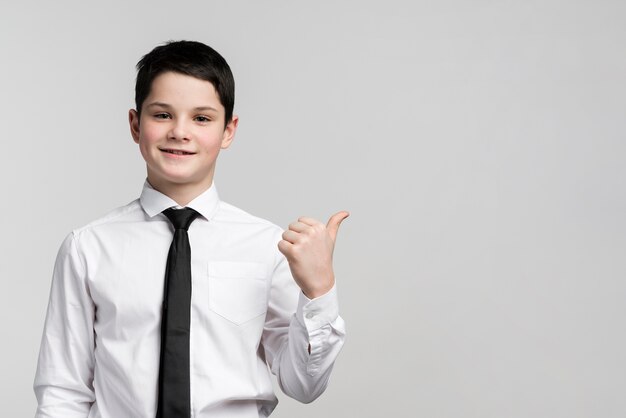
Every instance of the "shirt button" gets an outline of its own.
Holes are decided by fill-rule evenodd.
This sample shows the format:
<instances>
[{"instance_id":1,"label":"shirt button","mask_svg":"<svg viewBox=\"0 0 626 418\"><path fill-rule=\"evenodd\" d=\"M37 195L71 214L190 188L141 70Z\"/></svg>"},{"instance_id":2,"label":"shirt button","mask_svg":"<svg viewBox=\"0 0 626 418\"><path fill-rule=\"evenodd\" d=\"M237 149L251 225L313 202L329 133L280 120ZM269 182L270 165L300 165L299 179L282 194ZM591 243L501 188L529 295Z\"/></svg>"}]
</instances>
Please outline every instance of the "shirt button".
<instances>
[{"instance_id":1,"label":"shirt button","mask_svg":"<svg viewBox=\"0 0 626 418\"><path fill-rule=\"evenodd\" d=\"M308 319L312 319L315 315L315 313L313 312L309 312L304 316Z\"/></svg>"}]
</instances>

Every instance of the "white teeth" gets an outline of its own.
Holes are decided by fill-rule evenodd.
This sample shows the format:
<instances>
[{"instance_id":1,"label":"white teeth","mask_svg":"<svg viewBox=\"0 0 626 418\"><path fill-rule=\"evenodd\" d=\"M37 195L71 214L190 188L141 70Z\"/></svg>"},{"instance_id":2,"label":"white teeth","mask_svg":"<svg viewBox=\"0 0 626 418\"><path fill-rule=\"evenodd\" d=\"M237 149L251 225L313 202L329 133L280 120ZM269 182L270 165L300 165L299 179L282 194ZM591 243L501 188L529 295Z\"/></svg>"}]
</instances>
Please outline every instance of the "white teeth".
<instances>
[{"instance_id":1,"label":"white teeth","mask_svg":"<svg viewBox=\"0 0 626 418\"><path fill-rule=\"evenodd\" d=\"M187 152L179 150L165 150L165 152L166 152L177 155L188 155L192 154L191 152Z\"/></svg>"}]
</instances>

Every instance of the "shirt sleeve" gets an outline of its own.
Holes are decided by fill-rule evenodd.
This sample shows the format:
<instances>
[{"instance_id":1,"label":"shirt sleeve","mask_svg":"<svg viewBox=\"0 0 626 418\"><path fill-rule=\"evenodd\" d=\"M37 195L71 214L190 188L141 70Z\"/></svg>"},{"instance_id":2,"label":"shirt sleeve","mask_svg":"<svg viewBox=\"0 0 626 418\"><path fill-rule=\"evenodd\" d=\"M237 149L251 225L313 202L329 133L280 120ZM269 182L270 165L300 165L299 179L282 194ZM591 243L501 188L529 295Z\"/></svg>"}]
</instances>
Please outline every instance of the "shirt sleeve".
<instances>
[{"instance_id":1,"label":"shirt sleeve","mask_svg":"<svg viewBox=\"0 0 626 418\"><path fill-rule=\"evenodd\" d=\"M87 417L95 398L93 386L94 348L94 335L93 326L95 315L95 307L85 280L85 270L79 257L75 234L71 233L64 241L59 250L54 268L51 289L34 384L34 389L38 404L35 418L57 417L61 418Z\"/></svg>"},{"instance_id":2,"label":"shirt sleeve","mask_svg":"<svg viewBox=\"0 0 626 418\"><path fill-rule=\"evenodd\" d=\"M267 361L273 374L277 376L279 385L285 394L303 403L311 402L321 395L327 387L333 366L345 339L345 323L338 313L338 300L335 286L326 294L311 300L307 298L294 281L286 258L277 250L277 263L273 273L268 310L262 341Z\"/></svg>"}]
</instances>

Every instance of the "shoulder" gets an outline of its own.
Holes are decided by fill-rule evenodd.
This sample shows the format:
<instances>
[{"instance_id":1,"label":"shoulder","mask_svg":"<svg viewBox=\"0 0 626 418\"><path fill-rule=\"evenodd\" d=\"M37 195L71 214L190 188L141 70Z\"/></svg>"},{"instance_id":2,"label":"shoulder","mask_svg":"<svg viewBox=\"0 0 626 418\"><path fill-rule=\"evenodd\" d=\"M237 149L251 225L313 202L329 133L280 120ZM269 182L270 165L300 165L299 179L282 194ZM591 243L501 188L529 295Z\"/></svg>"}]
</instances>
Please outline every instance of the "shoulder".
<instances>
[{"instance_id":1,"label":"shoulder","mask_svg":"<svg viewBox=\"0 0 626 418\"><path fill-rule=\"evenodd\" d=\"M60 246L57 257L63 257L69 255L76 256L82 253L85 246L90 250L97 247L101 247L105 241L110 241L108 238L115 235L121 225L129 225L129 221L136 219L141 219L143 212L137 199L125 205L114 209L100 217L79 228L75 228L66 235Z\"/></svg>"},{"instance_id":2,"label":"shoulder","mask_svg":"<svg viewBox=\"0 0 626 418\"><path fill-rule=\"evenodd\" d=\"M75 237L79 237L85 234L93 233L108 227L114 227L115 225L126 224L129 222L143 220L145 217L138 198L125 205L118 207L106 213L102 216L81 227L75 229L69 234Z\"/></svg>"},{"instance_id":3,"label":"shoulder","mask_svg":"<svg viewBox=\"0 0 626 418\"><path fill-rule=\"evenodd\" d=\"M273 265L279 262L282 256L278 249L277 244L282 238L283 228L268 220L250 213L224 201L220 201L218 210L211 221L219 231L229 237L229 242L242 249L242 251L249 251L254 248L257 255L264 254L268 257L266 260Z\"/></svg>"},{"instance_id":4,"label":"shoulder","mask_svg":"<svg viewBox=\"0 0 626 418\"><path fill-rule=\"evenodd\" d=\"M213 220L218 223L231 224L235 224L243 226L248 226L251 228L261 228L271 230L282 233L282 228L274 223L270 221L252 214L229 203L220 200L219 204L220 206Z\"/></svg>"}]
</instances>

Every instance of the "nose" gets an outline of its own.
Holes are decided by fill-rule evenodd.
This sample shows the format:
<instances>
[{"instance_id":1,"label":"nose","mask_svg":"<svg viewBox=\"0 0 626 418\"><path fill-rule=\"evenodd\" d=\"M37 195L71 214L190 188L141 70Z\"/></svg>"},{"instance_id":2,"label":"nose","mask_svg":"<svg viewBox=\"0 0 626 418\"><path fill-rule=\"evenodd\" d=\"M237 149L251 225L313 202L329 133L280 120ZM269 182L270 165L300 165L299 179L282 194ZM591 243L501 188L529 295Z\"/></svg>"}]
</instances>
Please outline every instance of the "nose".
<instances>
[{"instance_id":1,"label":"nose","mask_svg":"<svg viewBox=\"0 0 626 418\"><path fill-rule=\"evenodd\" d=\"M179 118L172 126L167 138L172 140L187 141L190 139L190 135L189 130L184 121Z\"/></svg>"}]
</instances>

